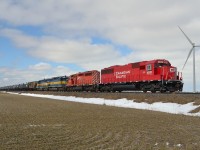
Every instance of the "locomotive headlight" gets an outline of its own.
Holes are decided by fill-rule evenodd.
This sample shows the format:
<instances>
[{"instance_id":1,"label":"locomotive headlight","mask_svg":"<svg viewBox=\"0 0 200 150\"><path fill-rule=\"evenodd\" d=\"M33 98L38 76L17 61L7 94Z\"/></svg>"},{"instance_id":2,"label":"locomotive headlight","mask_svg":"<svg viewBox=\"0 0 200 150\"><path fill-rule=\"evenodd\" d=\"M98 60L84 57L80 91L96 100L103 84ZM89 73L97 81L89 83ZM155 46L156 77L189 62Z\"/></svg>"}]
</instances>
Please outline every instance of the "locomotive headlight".
<instances>
[{"instance_id":1,"label":"locomotive headlight","mask_svg":"<svg viewBox=\"0 0 200 150\"><path fill-rule=\"evenodd\" d=\"M170 68L170 72L176 72L176 68Z\"/></svg>"}]
</instances>

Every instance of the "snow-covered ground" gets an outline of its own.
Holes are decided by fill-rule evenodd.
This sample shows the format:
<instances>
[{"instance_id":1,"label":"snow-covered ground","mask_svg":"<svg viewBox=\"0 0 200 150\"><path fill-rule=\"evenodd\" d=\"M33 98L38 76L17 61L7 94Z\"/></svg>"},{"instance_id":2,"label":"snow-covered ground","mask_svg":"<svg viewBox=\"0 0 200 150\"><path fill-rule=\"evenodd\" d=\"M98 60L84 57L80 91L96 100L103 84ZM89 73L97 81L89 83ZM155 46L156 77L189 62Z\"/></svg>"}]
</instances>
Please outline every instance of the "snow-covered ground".
<instances>
[{"instance_id":1,"label":"snow-covered ground","mask_svg":"<svg viewBox=\"0 0 200 150\"><path fill-rule=\"evenodd\" d=\"M83 98L71 96L64 96L46 95L36 94L22 93L18 93L8 92L6 93L14 94L18 94L26 96L31 96L36 97L47 98L51 99L68 101L75 102L85 103L94 104L111 106L129 108L133 108L146 110L150 110L164 112L174 114L180 114L192 116L200 116L200 112L196 113L188 113L200 106L198 105L193 105L193 103L183 104L171 103L167 103L157 102L150 104L144 102L140 103L134 102L134 100L128 100L124 98L122 99L115 100L99 98Z\"/></svg>"}]
</instances>

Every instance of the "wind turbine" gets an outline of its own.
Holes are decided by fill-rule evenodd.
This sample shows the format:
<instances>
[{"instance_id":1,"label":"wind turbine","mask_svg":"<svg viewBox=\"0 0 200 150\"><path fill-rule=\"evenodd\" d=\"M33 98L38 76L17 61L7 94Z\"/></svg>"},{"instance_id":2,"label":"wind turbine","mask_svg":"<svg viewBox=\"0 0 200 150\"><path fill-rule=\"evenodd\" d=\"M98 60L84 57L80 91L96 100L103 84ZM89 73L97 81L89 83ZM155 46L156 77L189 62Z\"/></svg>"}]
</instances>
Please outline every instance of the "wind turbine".
<instances>
[{"instance_id":1,"label":"wind turbine","mask_svg":"<svg viewBox=\"0 0 200 150\"><path fill-rule=\"evenodd\" d=\"M189 52L186 60L184 65L182 69L183 70L192 52L193 52L193 91L195 94L196 90L196 80L195 65L195 49L196 47L200 47L200 45L195 45L195 43L193 43L190 39L179 26L178 26L181 31L187 39L192 46L191 50Z\"/></svg>"}]
</instances>

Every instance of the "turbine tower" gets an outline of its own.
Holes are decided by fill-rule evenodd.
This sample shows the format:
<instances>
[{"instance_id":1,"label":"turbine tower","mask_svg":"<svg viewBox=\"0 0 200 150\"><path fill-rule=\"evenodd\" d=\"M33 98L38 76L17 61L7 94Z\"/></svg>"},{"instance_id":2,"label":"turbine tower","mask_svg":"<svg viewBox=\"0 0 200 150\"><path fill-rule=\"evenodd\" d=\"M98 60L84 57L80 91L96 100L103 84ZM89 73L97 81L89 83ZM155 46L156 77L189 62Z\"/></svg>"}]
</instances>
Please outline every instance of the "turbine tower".
<instances>
[{"instance_id":1,"label":"turbine tower","mask_svg":"<svg viewBox=\"0 0 200 150\"><path fill-rule=\"evenodd\" d=\"M195 43L193 43L190 39L179 26L178 26L181 31L187 39L192 46L191 50L189 52L186 60L184 65L182 69L183 70L192 52L193 52L193 92L196 93L196 80L195 65L195 49L196 47L200 47L200 45L195 45Z\"/></svg>"}]
</instances>

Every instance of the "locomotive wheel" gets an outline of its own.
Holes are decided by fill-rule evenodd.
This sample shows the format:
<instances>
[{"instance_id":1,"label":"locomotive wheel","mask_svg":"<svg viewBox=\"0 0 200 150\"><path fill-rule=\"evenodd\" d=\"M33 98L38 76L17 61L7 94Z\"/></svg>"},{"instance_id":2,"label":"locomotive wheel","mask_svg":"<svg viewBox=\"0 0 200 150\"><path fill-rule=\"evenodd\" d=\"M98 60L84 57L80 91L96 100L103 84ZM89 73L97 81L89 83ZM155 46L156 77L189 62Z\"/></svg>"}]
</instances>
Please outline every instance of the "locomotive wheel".
<instances>
[{"instance_id":1,"label":"locomotive wheel","mask_svg":"<svg viewBox=\"0 0 200 150\"><path fill-rule=\"evenodd\" d=\"M147 93L147 91L145 87L143 85L142 89L143 93Z\"/></svg>"},{"instance_id":2,"label":"locomotive wheel","mask_svg":"<svg viewBox=\"0 0 200 150\"><path fill-rule=\"evenodd\" d=\"M153 93L156 93L156 91L154 87L152 86L150 90L152 94Z\"/></svg>"},{"instance_id":3,"label":"locomotive wheel","mask_svg":"<svg viewBox=\"0 0 200 150\"><path fill-rule=\"evenodd\" d=\"M166 91L166 89L160 89L161 94L162 93L165 93Z\"/></svg>"},{"instance_id":4,"label":"locomotive wheel","mask_svg":"<svg viewBox=\"0 0 200 150\"><path fill-rule=\"evenodd\" d=\"M143 90L143 93L147 93L147 90Z\"/></svg>"},{"instance_id":5,"label":"locomotive wheel","mask_svg":"<svg viewBox=\"0 0 200 150\"><path fill-rule=\"evenodd\" d=\"M113 93L117 92L112 88L111 87L111 92Z\"/></svg>"}]
</instances>

